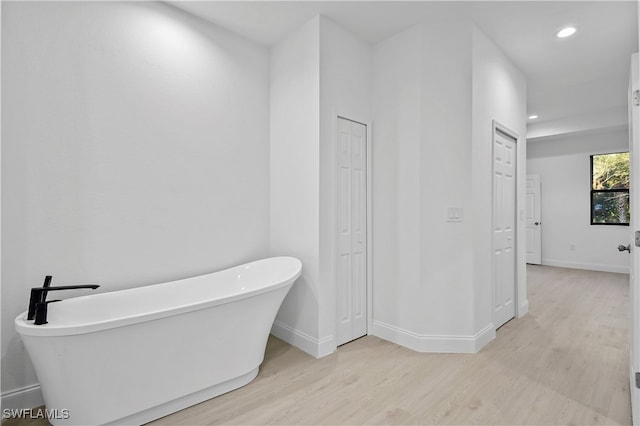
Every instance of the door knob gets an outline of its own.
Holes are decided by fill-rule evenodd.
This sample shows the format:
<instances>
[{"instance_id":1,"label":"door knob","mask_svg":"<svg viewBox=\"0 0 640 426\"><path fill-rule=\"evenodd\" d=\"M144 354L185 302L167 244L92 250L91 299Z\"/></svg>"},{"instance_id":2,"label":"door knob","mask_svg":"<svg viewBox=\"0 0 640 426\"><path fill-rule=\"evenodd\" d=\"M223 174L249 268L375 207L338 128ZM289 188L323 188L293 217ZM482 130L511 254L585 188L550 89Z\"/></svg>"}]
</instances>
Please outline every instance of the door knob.
<instances>
[{"instance_id":1,"label":"door knob","mask_svg":"<svg viewBox=\"0 0 640 426\"><path fill-rule=\"evenodd\" d=\"M629 251L627 252L631 253L631 248L630 244L626 246L621 244L616 247L619 249L617 250L621 252L625 251Z\"/></svg>"},{"instance_id":2,"label":"door knob","mask_svg":"<svg viewBox=\"0 0 640 426\"><path fill-rule=\"evenodd\" d=\"M534 225L538 226L539 224L540 226L540 222L534 222Z\"/></svg>"}]
</instances>

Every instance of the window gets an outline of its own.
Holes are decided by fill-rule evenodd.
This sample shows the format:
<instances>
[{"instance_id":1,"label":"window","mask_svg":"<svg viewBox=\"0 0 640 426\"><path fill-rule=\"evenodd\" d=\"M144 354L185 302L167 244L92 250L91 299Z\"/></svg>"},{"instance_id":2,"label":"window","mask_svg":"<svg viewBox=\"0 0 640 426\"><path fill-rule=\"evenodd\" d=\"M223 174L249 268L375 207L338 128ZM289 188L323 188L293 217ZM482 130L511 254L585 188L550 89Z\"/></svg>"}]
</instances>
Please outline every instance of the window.
<instances>
[{"instance_id":1,"label":"window","mask_svg":"<svg viewBox=\"0 0 640 426\"><path fill-rule=\"evenodd\" d=\"M625 152L591 156L591 225L629 225L630 212L629 207L629 153Z\"/></svg>"}]
</instances>

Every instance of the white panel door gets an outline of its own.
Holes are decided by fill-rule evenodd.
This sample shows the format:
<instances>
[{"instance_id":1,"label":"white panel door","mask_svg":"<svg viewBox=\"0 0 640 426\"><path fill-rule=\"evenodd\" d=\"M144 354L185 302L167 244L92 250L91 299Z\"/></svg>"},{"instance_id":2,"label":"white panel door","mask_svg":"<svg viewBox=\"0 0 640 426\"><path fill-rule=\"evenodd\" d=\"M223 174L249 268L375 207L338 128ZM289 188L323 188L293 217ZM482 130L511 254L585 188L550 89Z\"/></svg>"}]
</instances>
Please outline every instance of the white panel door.
<instances>
[{"instance_id":1,"label":"white panel door","mask_svg":"<svg viewBox=\"0 0 640 426\"><path fill-rule=\"evenodd\" d=\"M530 264L541 264L541 209L540 205L541 189L540 179L539 175L527 175L526 190L526 262Z\"/></svg>"},{"instance_id":2,"label":"white panel door","mask_svg":"<svg viewBox=\"0 0 640 426\"><path fill-rule=\"evenodd\" d=\"M494 133L493 160L493 182L494 186L493 203L493 241L494 257L493 261L494 273L495 328L499 327L515 316L515 244L516 192L516 140L497 128Z\"/></svg>"},{"instance_id":3,"label":"white panel door","mask_svg":"<svg viewBox=\"0 0 640 426\"><path fill-rule=\"evenodd\" d=\"M640 108L633 105L633 93L640 89L640 76L639 70L640 66L638 54L633 54L632 59L630 88L629 99L630 149L630 157L631 161L630 168L630 205L631 209L630 234L631 253L630 272L631 326L631 352L630 357L632 414L634 425L640 425L640 390L637 386L636 376L640 371L640 243L636 244L636 232L640 231ZM626 245L627 241L622 243Z\"/></svg>"},{"instance_id":4,"label":"white panel door","mask_svg":"<svg viewBox=\"0 0 640 426\"><path fill-rule=\"evenodd\" d=\"M367 251L366 218L366 125L338 117L338 237L337 310L338 317L337 338L337 346L367 334L366 302L367 298L367 264L366 255Z\"/></svg>"}]
</instances>

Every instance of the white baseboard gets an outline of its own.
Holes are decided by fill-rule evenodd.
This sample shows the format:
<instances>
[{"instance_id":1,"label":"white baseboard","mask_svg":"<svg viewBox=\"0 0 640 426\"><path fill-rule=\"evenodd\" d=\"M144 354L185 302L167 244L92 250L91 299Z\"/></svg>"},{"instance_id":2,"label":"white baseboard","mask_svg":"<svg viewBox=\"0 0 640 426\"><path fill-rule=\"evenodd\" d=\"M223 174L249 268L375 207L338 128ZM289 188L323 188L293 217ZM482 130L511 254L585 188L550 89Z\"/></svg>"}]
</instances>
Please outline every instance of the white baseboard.
<instances>
[{"instance_id":1,"label":"white baseboard","mask_svg":"<svg viewBox=\"0 0 640 426\"><path fill-rule=\"evenodd\" d=\"M527 314L529 309L529 304L528 299L527 299L519 305L518 313L517 314L517 318L521 318Z\"/></svg>"},{"instance_id":2,"label":"white baseboard","mask_svg":"<svg viewBox=\"0 0 640 426\"><path fill-rule=\"evenodd\" d=\"M379 321L373 321L373 334L383 339L419 352L446 353L475 353L488 343L495 338L495 327L491 323L482 330L474 335L470 336L458 335L453 336L439 335L422 335Z\"/></svg>"},{"instance_id":3,"label":"white baseboard","mask_svg":"<svg viewBox=\"0 0 640 426\"><path fill-rule=\"evenodd\" d=\"M18 389L6 392L1 395L1 405L2 409L30 409L42 406L44 405L44 401L42 395L39 384L35 384Z\"/></svg>"},{"instance_id":4,"label":"white baseboard","mask_svg":"<svg viewBox=\"0 0 640 426\"><path fill-rule=\"evenodd\" d=\"M490 323L483 329L477 333L473 336L475 343L475 348L474 353L478 352L481 349L487 344L493 340L496 336L496 329L493 323Z\"/></svg>"},{"instance_id":5,"label":"white baseboard","mask_svg":"<svg viewBox=\"0 0 640 426\"><path fill-rule=\"evenodd\" d=\"M628 266L623 266L602 264L586 263L567 261L553 259L543 258L542 261L542 265L547 266L561 267L575 269L591 270L596 271L619 273L624 273L628 274L630 272Z\"/></svg>"},{"instance_id":6,"label":"white baseboard","mask_svg":"<svg viewBox=\"0 0 640 426\"><path fill-rule=\"evenodd\" d=\"M336 348L334 341L333 336L330 336L320 339L315 338L299 330L293 328L277 320L275 320L270 333L272 334L280 339L317 358L321 358L334 352Z\"/></svg>"}]
</instances>

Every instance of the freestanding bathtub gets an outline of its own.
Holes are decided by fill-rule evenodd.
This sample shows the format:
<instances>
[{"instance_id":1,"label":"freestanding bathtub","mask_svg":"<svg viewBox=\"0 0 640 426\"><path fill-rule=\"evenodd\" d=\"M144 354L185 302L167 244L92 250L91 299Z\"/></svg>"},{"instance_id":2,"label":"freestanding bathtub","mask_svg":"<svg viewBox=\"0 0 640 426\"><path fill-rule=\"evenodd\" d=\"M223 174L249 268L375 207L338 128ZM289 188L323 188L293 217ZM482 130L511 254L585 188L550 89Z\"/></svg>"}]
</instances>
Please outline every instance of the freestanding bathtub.
<instances>
[{"instance_id":1,"label":"freestanding bathtub","mask_svg":"<svg viewBox=\"0 0 640 426\"><path fill-rule=\"evenodd\" d=\"M160 284L63 300L49 305L48 324L35 325L22 314L15 319L16 330L21 336L33 362L41 387L47 410L55 415L49 421L55 425L142 424L245 385L254 379L263 360L267 339L276 314L285 296L301 272L301 261L291 257L275 257L249 263L211 274Z\"/></svg>"}]
</instances>

